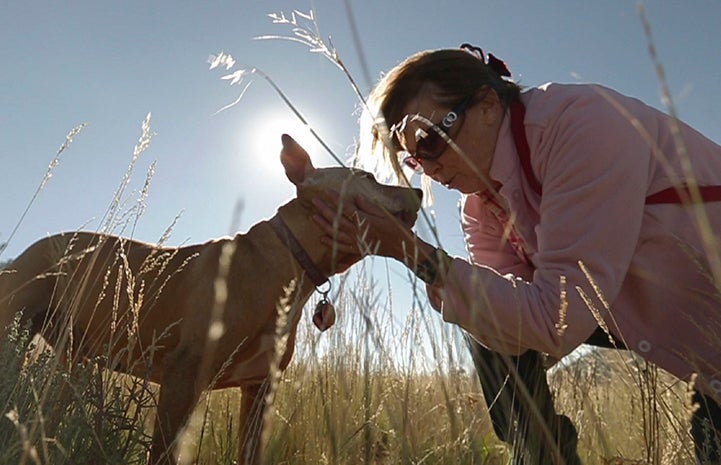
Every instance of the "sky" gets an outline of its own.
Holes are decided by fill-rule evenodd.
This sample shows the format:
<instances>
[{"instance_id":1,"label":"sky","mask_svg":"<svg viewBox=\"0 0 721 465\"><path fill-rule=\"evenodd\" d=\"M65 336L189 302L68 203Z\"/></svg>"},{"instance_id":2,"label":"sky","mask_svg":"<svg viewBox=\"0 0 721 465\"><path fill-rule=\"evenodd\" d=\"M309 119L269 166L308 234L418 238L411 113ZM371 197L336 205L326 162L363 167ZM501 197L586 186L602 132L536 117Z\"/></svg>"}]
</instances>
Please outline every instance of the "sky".
<instances>
[{"instance_id":1,"label":"sky","mask_svg":"<svg viewBox=\"0 0 721 465\"><path fill-rule=\"evenodd\" d=\"M9 241L0 261L12 258L37 239L63 230L97 229L128 167L146 115L151 112L151 145L139 156L129 190L142 190L148 168L155 165L144 212L133 232L134 238L154 242L175 222L169 244L195 243L239 231L269 217L295 194L279 163L280 135L286 131L307 147L317 167L336 164L310 136L268 84L255 78L237 105L218 111L237 99L243 88L220 79L224 72L209 69L208 56L224 51L236 57L236 68L258 68L271 77L338 156L348 158L358 137L358 100L344 74L327 59L301 44L280 40L253 40L264 35L292 35L289 26L271 23L268 13L314 10L320 36L331 42L365 94L383 72L418 50L454 47L468 41L503 59L522 86L536 86L548 82L599 82L664 110L659 83L640 17L638 1L630 0L585 1L341 0L296 1L278 0L35 1L4 0L0 8L0 243ZM678 116L715 141L721 143L721 62L719 58L721 3L715 0L669 1L646 1L644 7ZM442 245L454 255L465 254L457 214L458 194L436 186L435 213ZM80 124L87 124L61 156L53 174L23 219L23 214L67 134ZM401 266L390 264L392 274L406 276Z\"/></svg>"}]
</instances>

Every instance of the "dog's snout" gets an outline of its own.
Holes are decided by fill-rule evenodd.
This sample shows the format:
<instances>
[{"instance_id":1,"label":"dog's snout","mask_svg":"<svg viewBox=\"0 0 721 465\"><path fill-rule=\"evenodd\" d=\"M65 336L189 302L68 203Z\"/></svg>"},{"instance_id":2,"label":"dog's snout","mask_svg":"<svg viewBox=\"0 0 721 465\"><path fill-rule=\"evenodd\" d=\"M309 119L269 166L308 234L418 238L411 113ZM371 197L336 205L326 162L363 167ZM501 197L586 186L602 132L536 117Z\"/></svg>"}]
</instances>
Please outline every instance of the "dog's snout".
<instances>
[{"instance_id":1,"label":"dog's snout","mask_svg":"<svg viewBox=\"0 0 721 465\"><path fill-rule=\"evenodd\" d=\"M423 192L421 189L417 188L414 188L412 189L417 198L419 202L422 202L423 196Z\"/></svg>"},{"instance_id":2,"label":"dog's snout","mask_svg":"<svg viewBox=\"0 0 721 465\"><path fill-rule=\"evenodd\" d=\"M405 190L404 197L405 197L404 202L406 205L405 209L409 208L417 212L421 207L423 198L423 191L418 188L407 188L403 190Z\"/></svg>"}]
</instances>

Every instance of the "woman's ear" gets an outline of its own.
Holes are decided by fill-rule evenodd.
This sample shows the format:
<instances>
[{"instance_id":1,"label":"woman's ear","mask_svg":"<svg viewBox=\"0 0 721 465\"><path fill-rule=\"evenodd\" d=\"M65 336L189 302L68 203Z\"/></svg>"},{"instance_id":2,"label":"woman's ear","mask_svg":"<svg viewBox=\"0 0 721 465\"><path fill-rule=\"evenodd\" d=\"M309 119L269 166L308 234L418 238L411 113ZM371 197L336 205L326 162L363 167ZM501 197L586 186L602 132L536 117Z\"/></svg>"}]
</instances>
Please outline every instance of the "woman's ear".
<instances>
[{"instance_id":1,"label":"woman's ear","mask_svg":"<svg viewBox=\"0 0 721 465\"><path fill-rule=\"evenodd\" d=\"M480 105L487 106L491 106L496 104L500 104L500 98L497 92L492 88L488 86L484 86L476 92L476 97L478 100Z\"/></svg>"},{"instance_id":2,"label":"woman's ear","mask_svg":"<svg viewBox=\"0 0 721 465\"><path fill-rule=\"evenodd\" d=\"M478 106L482 109L484 118L489 122L495 122L498 117L502 117L504 110L503 105L498 94L494 89L488 87L484 87L478 91L477 96L479 100Z\"/></svg>"}]
</instances>

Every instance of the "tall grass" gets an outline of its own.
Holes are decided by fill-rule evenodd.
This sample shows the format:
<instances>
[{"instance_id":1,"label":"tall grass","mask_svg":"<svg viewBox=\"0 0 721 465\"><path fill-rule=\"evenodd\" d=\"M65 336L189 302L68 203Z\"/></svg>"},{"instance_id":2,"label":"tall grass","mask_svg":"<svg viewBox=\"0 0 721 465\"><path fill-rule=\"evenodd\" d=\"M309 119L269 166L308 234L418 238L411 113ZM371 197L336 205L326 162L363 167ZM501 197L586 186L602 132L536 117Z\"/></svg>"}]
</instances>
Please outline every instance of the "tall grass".
<instances>
[{"instance_id":1,"label":"tall grass","mask_svg":"<svg viewBox=\"0 0 721 465\"><path fill-rule=\"evenodd\" d=\"M321 336L305 317L301 321L295 360L279 379L267 426L270 432L264 463L321 464L398 464L505 464L509 458L504 447L494 438L475 373L465 370L464 353L456 353L458 365L440 365L433 370L419 364L401 365L396 360L401 347L421 347L426 324L422 318L406 322L399 340L387 335L391 309L371 304L378 301L366 275L354 283L344 283L335 299L340 317L338 325ZM15 328L0 350L0 362L5 370L0 386L6 417L0 421L0 463L72 464L93 463L144 463L153 421L155 387L135 378L97 369L93 364L76 366L71 398L48 396L40 402L39 391L60 392L58 387L66 375L47 351L29 362L23 348L28 336ZM581 453L587 464L675 464L692 462L684 386L669 376L622 353L601 350L555 370L551 376L559 410L569 415L579 429ZM232 464L237 454L239 397L237 390L231 389L209 393L199 403L184 450L192 456L191 464ZM59 426L52 435L42 429L48 414L62 414ZM446 351L455 347L439 338L430 342L437 351ZM357 297L362 297L369 306L359 307Z\"/></svg>"},{"instance_id":2,"label":"tall grass","mask_svg":"<svg viewBox=\"0 0 721 465\"><path fill-rule=\"evenodd\" d=\"M270 434L267 444L265 463L321 464L394 463L502 463L503 454L487 441L490 429L472 375L446 366L433 373L418 367L399 367L393 351L399 347L389 347L383 342L392 340L386 333L391 316L388 308L376 306L379 296L374 294L366 275L352 283L344 282L334 297L340 318L336 327L321 335L306 317L300 322L295 360L279 379L269 417ZM202 463L212 463L229 455L227 447L238 439L231 435L237 428L238 396L231 391L212 392L201 404L202 414L195 417L205 428L202 442L198 441ZM419 336L423 322L417 321L404 328L406 336L396 344L422 346Z\"/></svg>"},{"instance_id":3,"label":"tall grass","mask_svg":"<svg viewBox=\"0 0 721 465\"><path fill-rule=\"evenodd\" d=\"M128 377L98 368L115 362L102 355L91 360L80 360L75 357L65 335L54 351L41 339L28 333L27 328L21 327L18 313L6 336L0 339L0 364L5 370L0 386L0 404L4 416L0 421L0 464L45 464L56 463L89 464L103 463L114 464L145 463L145 452L149 443L146 425L154 407L154 388L143 380ZM140 140L136 146L129 166L113 197L99 229L101 233L124 232L130 224L134 226L144 211L146 196L154 167L152 163L143 188L133 203L125 192L138 159L150 143L150 114L143 123ZM54 174L61 156L84 127L84 123L71 131L51 162L47 171L8 240L12 239L31 207ZM66 254L84 255L91 251L65 250ZM71 299L58 292L56 299ZM14 271L0 269L0 274Z\"/></svg>"},{"instance_id":4,"label":"tall grass","mask_svg":"<svg viewBox=\"0 0 721 465\"><path fill-rule=\"evenodd\" d=\"M10 242L14 237L29 211L47 184L53 176L55 168L59 165L62 155L70 146L76 137L87 125L87 123L82 123L71 130L66 136L65 141L61 144L54 157L49 164L47 170L23 212L10 233L8 237L4 242L0 243L0 258L2 258L4 252Z\"/></svg>"}]
</instances>

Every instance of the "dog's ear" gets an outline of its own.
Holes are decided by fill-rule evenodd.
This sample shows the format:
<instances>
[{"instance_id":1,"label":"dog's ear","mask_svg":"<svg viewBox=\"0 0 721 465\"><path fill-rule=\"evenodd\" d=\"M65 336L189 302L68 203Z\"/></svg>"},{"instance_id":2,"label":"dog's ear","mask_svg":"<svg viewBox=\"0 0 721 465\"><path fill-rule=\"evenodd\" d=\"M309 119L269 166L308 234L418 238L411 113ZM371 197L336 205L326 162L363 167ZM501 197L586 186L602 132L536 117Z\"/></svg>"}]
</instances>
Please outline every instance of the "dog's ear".
<instances>
[{"instance_id":1,"label":"dog's ear","mask_svg":"<svg viewBox=\"0 0 721 465\"><path fill-rule=\"evenodd\" d=\"M307 152L289 135L283 133L282 138L283 147L281 151L281 162L284 166L287 177L293 184L298 185L302 183L308 174L312 173L315 169Z\"/></svg>"}]
</instances>

